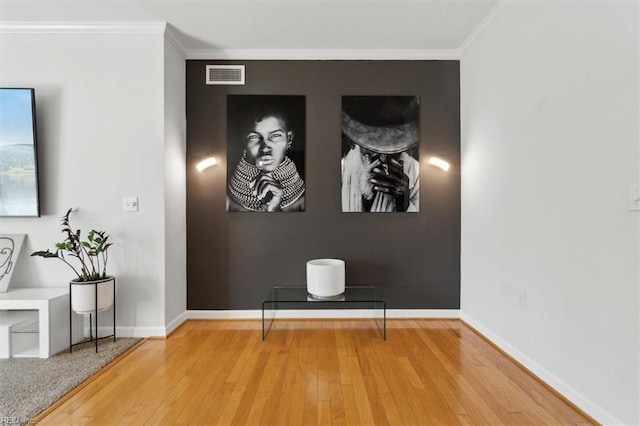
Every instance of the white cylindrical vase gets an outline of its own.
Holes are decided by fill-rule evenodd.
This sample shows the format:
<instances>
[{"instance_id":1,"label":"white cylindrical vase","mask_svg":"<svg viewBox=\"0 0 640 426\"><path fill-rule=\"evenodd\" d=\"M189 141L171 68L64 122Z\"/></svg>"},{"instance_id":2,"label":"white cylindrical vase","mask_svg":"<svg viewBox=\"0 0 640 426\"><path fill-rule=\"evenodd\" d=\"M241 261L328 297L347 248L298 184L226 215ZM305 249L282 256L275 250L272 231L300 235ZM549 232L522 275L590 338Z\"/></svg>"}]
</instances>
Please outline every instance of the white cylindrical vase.
<instances>
[{"instance_id":1,"label":"white cylindrical vase","mask_svg":"<svg viewBox=\"0 0 640 426\"><path fill-rule=\"evenodd\" d=\"M332 298L343 294L345 290L345 261L338 259L315 259L307 262L306 272L307 274L307 291L312 297L321 298Z\"/></svg>"},{"instance_id":2,"label":"white cylindrical vase","mask_svg":"<svg viewBox=\"0 0 640 426\"><path fill-rule=\"evenodd\" d=\"M80 282L73 280L71 282L71 302L73 311L83 314L89 313L100 312L108 309L114 304L114 289L115 281L114 277L109 277L100 280ZM96 310L96 290L97 294L98 305Z\"/></svg>"}]
</instances>

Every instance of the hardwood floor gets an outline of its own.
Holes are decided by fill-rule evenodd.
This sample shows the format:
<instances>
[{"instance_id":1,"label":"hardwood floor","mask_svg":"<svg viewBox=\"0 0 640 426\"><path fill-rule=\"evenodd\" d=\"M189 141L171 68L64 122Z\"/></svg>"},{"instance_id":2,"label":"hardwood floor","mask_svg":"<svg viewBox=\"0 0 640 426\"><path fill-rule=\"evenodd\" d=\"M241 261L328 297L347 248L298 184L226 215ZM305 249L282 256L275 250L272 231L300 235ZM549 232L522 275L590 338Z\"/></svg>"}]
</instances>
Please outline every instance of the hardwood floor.
<instances>
[{"instance_id":1,"label":"hardwood floor","mask_svg":"<svg viewBox=\"0 0 640 426\"><path fill-rule=\"evenodd\" d=\"M593 424L591 420L580 413L458 320L388 320L388 339L384 342L373 320L276 320L265 342L260 339L260 321L190 320L168 338L147 340L47 414L38 424L163 425L308 425L466 425Z\"/></svg>"}]
</instances>

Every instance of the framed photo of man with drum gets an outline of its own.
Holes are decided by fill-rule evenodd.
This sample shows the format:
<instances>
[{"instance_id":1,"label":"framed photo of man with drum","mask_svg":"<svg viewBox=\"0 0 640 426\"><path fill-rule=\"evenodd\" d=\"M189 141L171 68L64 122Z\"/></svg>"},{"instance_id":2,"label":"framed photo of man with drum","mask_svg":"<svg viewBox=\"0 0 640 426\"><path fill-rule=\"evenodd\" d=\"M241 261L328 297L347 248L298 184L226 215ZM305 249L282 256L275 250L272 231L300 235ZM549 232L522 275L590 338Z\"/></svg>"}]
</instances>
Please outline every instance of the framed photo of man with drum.
<instances>
[{"instance_id":1,"label":"framed photo of man with drum","mask_svg":"<svg viewBox=\"0 0 640 426\"><path fill-rule=\"evenodd\" d=\"M420 139L419 125L420 107L420 98L416 96L343 96L341 120L342 136L342 170L341 203L343 212L419 212L419 174L420 170L418 151Z\"/></svg>"}]
</instances>

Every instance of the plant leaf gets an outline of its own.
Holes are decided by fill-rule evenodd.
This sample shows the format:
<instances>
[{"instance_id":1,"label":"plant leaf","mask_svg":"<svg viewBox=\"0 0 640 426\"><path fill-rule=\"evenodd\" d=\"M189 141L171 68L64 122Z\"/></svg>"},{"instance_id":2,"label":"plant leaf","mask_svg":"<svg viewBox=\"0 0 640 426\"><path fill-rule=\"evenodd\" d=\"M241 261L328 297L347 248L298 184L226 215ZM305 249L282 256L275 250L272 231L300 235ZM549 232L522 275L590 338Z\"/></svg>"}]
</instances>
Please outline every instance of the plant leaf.
<instances>
[{"instance_id":1,"label":"plant leaf","mask_svg":"<svg viewBox=\"0 0 640 426\"><path fill-rule=\"evenodd\" d=\"M59 256L55 253L50 252L52 251L47 250L45 251L37 251L32 253L31 256L38 256L46 258L56 258Z\"/></svg>"}]
</instances>

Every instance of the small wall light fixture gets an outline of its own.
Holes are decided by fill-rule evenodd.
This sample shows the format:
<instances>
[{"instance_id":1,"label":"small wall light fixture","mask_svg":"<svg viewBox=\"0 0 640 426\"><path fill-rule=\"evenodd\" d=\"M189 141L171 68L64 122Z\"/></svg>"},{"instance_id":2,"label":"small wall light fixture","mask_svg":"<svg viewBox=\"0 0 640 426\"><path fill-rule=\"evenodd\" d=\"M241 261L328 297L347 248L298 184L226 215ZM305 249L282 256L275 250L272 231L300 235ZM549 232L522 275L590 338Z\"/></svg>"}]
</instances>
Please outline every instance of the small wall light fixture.
<instances>
[{"instance_id":1,"label":"small wall light fixture","mask_svg":"<svg viewBox=\"0 0 640 426\"><path fill-rule=\"evenodd\" d=\"M218 162L216 158L212 156L213 157L208 157L197 163L196 168L199 172L201 172L206 169L212 166L217 165Z\"/></svg>"},{"instance_id":2,"label":"small wall light fixture","mask_svg":"<svg viewBox=\"0 0 640 426\"><path fill-rule=\"evenodd\" d=\"M431 156L428 161L428 163L432 165L440 168L445 171L446 171L450 168L450 164L445 160L439 157L435 156Z\"/></svg>"}]
</instances>

